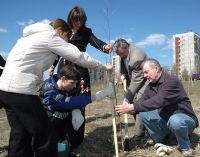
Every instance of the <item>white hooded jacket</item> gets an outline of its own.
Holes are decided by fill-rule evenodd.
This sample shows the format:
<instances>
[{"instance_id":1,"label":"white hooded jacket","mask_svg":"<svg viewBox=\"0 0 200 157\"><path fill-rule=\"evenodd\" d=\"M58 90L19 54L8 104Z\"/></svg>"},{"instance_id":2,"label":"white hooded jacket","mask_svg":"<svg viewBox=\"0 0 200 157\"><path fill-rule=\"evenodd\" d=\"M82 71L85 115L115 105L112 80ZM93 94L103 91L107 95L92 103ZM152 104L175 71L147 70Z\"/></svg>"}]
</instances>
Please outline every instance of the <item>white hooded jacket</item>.
<instances>
[{"instance_id":1,"label":"white hooded jacket","mask_svg":"<svg viewBox=\"0 0 200 157\"><path fill-rule=\"evenodd\" d=\"M23 30L23 36L17 42L11 51L6 61L6 64L2 75L0 78L0 90L4 91L30 95L37 95L37 86L41 84L43 80L43 72L47 70L52 64L58 55L74 63L83 67L90 68L103 68L102 64L96 60L90 57L87 53L83 53L79 51L77 47L63 40L49 24L40 23L36 23L27 27Z\"/></svg>"}]
</instances>

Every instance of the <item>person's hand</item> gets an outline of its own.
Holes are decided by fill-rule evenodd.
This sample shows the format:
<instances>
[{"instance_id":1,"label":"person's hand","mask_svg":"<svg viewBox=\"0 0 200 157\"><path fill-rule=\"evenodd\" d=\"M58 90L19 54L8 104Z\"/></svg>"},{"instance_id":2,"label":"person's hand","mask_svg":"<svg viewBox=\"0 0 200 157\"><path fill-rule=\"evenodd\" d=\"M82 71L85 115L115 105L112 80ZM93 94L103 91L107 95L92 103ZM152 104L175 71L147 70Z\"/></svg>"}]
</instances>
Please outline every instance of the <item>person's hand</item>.
<instances>
[{"instance_id":1,"label":"person's hand","mask_svg":"<svg viewBox=\"0 0 200 157\"><path fill-rule=\"evenodd\" d=\"M52 76L54 72L54 67L52 65L48 70L49 75Z\"/></svg>"},{"instance_id":2,"label":"person's hand","mask_svg":"<svg viewBox=\"0 0 200 157\"><path fill-rule=\"evenodd\" d=\"M107 46L106 44L104 48L107 52L111 53L113 48L112 49L112 45L111 44L107 44Z\"/></svg>"},{"instance_id":3,"label":"person's hand","mask_svg":"<svg viewBox=\"0 0 200 157\"><path fill-rule=\"evenodd\" d=\"M115 111L119 114L121 115L124 114L128 113L129 114L133 114L134 112L134 105L132 104L120 104L122 105L118 105L115 107Z\"/></svg>"},{"instance_id":4,"label":"person's hand","mask_svg":"<svg viewBox=\"0 0 200 157\"><path fill-rule=\"evenodd\" d=\"M126 75L121 75L120 78L123 83L126 78L125 77L125 76Z\"/></svg>"},{"instance_id":5,"label":"person's hand","mask_svg":"<svg viewBox=\"0 0 200 157\"><path fill-rule=\"evenodd\" d=\"M104 66L104 70L111 72L113 72L114 68L113 65L109 64L105 65Z\"/></svg>"}]
</instances>

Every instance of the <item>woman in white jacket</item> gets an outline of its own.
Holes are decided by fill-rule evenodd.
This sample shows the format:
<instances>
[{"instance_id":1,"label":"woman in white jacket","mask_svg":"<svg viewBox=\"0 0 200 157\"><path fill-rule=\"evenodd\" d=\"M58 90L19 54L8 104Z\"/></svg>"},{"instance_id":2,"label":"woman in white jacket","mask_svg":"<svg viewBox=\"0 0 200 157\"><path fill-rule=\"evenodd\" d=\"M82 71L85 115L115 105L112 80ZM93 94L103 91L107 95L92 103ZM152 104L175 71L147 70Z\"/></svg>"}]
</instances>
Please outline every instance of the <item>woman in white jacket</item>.
<instances>
[{"instance_id":1,"label":"woman in white jacket","mask_svg":"<svg viewBox=\"0 0 200 157\"><path fill-rule=\"evenodd\" d=\"M87 68L100 68L106 70L112 70L112 65L104 66L85 53L81 53L76 47L61 38L66 38L67 34L70 30L64 20L58 19L50 24L38 23L26 27L23 31L23 35L17 42L9 54L3 73L0 79L0 104L2 104L6 111L8 120L11 128L8 157L56 157L56 142L53 129L37 95L37 86L41 84L43 76L43 72L49 68L58 55L74 63ZM54 24L58 23L58 25Z\"/></svg>"}]
</instances>

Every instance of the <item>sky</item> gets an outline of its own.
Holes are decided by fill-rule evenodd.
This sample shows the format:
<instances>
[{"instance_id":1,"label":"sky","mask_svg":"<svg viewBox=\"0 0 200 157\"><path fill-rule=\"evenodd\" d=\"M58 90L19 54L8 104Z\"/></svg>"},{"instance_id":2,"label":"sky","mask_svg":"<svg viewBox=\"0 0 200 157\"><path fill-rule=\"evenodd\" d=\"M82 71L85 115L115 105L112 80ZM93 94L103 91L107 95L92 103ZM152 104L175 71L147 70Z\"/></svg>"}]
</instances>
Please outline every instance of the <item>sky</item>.
<instances>
[{"instance_id":1,"label":"sky","mask_svg":"<svg viewBox=\"0 0 200 157\"><path fill-rule=\"evenodd\" d=\"M6 59L10 51L16 42L18 38L20 38L24 27L33 23L43 21L50 21L57 18L61 18L66 20L68 12L75 6L81 7L85 10L87 17L86 25L91 28L96 37L107 43L114 43L115 40L119 38L125 38L130 44L134 44L144 50L150 58L155 58L160 62L162 66L166 66L170 67L173 66L173 60L172 37L173 35L192 31L200 35L200 22L199 17L200 9L199 11L200 1L198 0L0 0L0 54ZM99 60L103 63L109 63L111 56L103 53L88 45L87 52L94 58ZM114 52L112 55L116 55Z\"/></svg>"}]
</instances>

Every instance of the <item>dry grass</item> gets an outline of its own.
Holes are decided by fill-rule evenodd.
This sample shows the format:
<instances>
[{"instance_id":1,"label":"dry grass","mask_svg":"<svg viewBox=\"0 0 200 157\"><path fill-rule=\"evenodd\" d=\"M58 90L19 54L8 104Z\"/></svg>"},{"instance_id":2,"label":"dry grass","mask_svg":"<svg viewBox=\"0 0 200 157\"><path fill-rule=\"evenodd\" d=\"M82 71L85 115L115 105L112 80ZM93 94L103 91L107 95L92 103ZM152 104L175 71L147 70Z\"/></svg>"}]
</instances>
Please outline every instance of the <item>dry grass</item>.
<instances>
[{"instance_id":1,"label":"dry grass","mask_svg":"<svg viewBox=\"0 0 200 157\"><path fill-rule=\"evenodd\" d=\"M5 112L2 108L0 111L0 157L5 157L7 153L8 152L6 152L2 150L4 146L7 146L8 145L8 141L9 137L10 129L8 125L7 120L5 113Z\"/></svg>"},{"instance_id":2,"label":"dry grass","mask_svg":"<svg viewBox=\"0 0 200 157\"><path fill-rule=\"evenodd\" d=\"M86 126L85 139L81 146L75 151L79 153L80 157L115 157L115 151L113 141L113 136L112 115L113 111L112 102L108 99L104 99L103 101L97 102L91 104L86 107ZM137 145L130 140L131 151L126 153L122 151L122 147L121 145L122 141L121 137L124 137L123 116L119 117L117 115L116 119L117 123L118 137L118 141L119 153L120 157L155 157L156 155L153 145L146 144L146 139L142 142ZM185 88L189 95L193 104L193 107L199 119L200 119L200 103L199 99L200 95L200 80L191 84L185 83ZM9 128L5 116L4 110L0 110L0 147L4 146L8 144L9 132ZM195 150L196 157L200 156L200 147L199 143L200 135L200 130L198 127L194 132L191 141L192 141L192 145ZM129 115L128 120L129 118L129 135L131 138L134 134L134 121L133 117ZM122 86L117 86L117 94L118 102L121 102L123 98ZM178 157L182 154L177 150L177 146L175 143L173 146L174 152L166 157ZM100 84L102 85L97 87L92 90L95 91L103 88L104 85ZM5 157L6 152L0 154L0 157Z\"/></svg>"}]
</instances>

